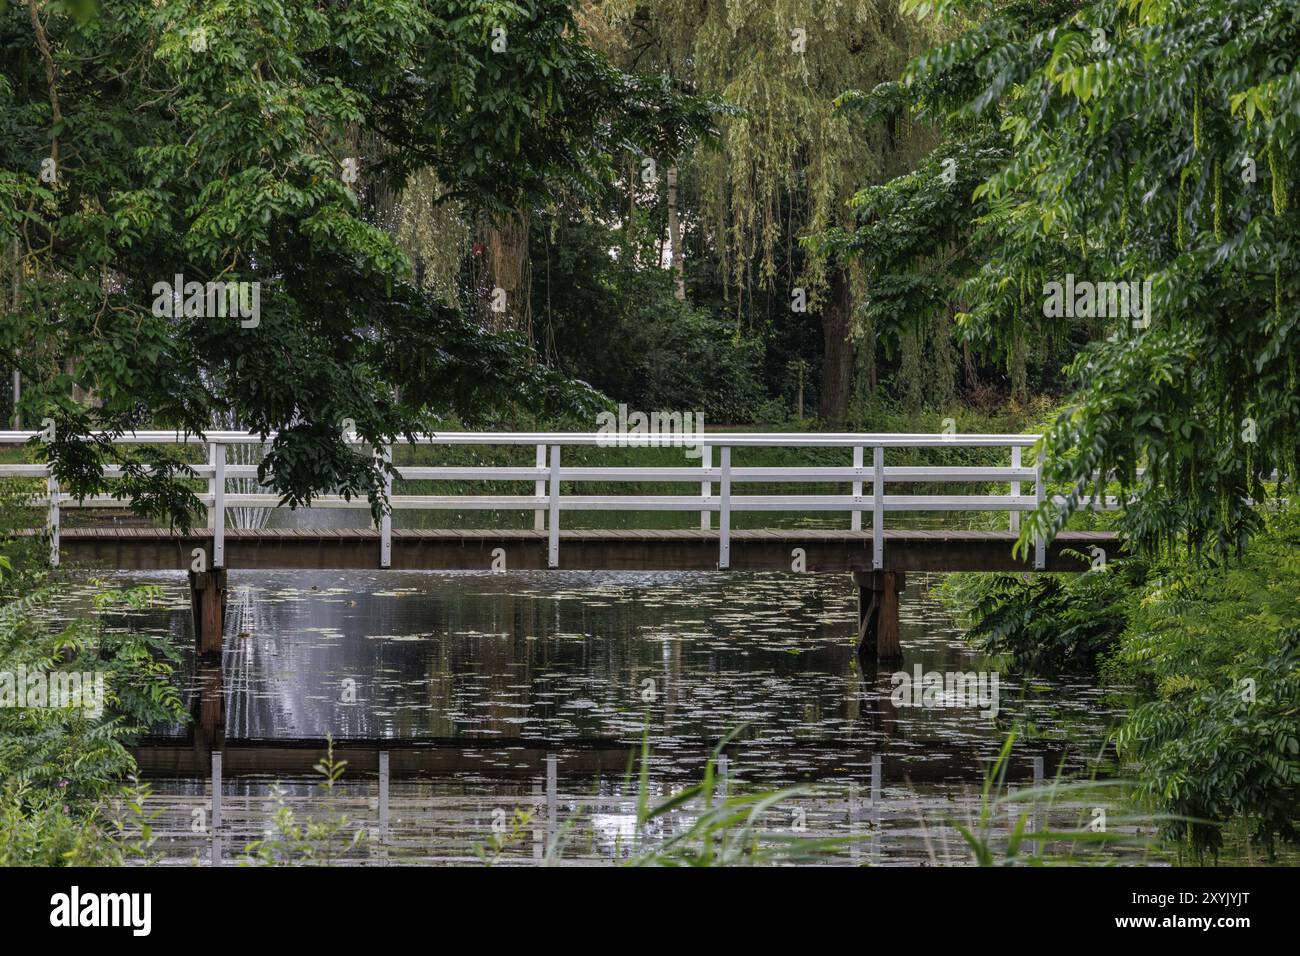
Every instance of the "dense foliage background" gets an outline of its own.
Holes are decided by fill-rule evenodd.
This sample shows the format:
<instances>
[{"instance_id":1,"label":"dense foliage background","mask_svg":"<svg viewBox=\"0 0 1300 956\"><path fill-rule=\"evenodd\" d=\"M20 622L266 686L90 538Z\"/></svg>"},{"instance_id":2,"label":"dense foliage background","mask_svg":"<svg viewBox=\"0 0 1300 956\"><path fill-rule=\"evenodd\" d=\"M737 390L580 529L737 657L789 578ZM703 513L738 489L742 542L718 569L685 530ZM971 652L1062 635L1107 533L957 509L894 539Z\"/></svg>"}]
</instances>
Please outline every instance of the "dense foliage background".
<instances>
[{"instance_id":1,"label":"dense foliage background","mask_svg":"<svg viewBox=\"0 0 1300 956\"><path fill-rule=\"evenodd\" d=\"M75 495L117 491L140 512L184 526L194 514L185 461L93 437L144 426L279 433L262 465L264 480L296 506L327 490L380 501L384 465L343 444L345 421L373 444L444 423L591 425L609 404L703 412L708 424L933 431L948 417L962 430L1042 428L1052 499L1022 523L1022 543L1057 532L1097 495L1118 495L1131 558L1099 576L955 579L950 593L969 612L973 638L1019 671L1085 669L1139 689L1119 750L1136 762L1150 801L1194 823L1169 829L1201 850L1218 847L1216 823L1247 819L1264 844L1294 839L1297 783L1294 477L1300 460L1297 156L1300 125L1300 7L1289 0L769 0L364 0L343 4L263 0L0 0L0 355L22 383L12 421L55 426L34 451ZM260 283L259 322L153 314L154 284L174 277ZM1043 306L1049 286L1069 278L1150 285L1144 315L1059 317ZM104 644L92 631L38 637L17 608L0 622L0 652L40 657ZM122 644L109 654L145 666L162 650ZM58 724L50 739L79 741L100 728ZM126 478L106 486L104 462L122 464Z\"/></svg>"}]
</instances>

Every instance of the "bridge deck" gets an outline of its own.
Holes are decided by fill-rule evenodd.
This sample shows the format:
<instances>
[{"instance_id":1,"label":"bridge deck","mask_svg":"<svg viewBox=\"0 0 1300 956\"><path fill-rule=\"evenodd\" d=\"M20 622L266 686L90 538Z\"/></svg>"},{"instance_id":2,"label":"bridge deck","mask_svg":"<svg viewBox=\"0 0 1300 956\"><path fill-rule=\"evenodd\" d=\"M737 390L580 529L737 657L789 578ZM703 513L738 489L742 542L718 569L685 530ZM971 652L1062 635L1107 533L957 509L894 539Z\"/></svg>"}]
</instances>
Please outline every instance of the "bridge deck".
<instances>
[{"instance_id":1,"label":"bridge deck","mask_svg":"<svg viewBox=\"0 0 1300 956\"><path fill-rule=\"evenodd\" d=\"M560 569L565 570L715 570L718 564L719 534L715 530L560 530ZM370 529L225 529L225 566L231 569L378 569L381 532ZM503 550L507 570L547 569L547 532L531 530L393 529L391 568L398 570L491 570L496 549ZM187 534L152 528L63 528L59 545L66 561L120 570L185 570L191 567L193 549L203 548L211 561L213 532L199 528ZM884 566L895 571L1032 571L1032 555L1026 560L1011 556L1016 535L1011 532L897 529L884 531ZM731 530L731 570L792 570L793 550L804 549L807 572L868 571L872 566L872 532L829 530ZM1046 571L1082 571L1089 563L1064 552L1071 550L1087 555L1094 546L1104 549L1111 558L1120 553L1119 539L1112 532L1065 532L1047 549Z\"/></svg>"}]
</instances>

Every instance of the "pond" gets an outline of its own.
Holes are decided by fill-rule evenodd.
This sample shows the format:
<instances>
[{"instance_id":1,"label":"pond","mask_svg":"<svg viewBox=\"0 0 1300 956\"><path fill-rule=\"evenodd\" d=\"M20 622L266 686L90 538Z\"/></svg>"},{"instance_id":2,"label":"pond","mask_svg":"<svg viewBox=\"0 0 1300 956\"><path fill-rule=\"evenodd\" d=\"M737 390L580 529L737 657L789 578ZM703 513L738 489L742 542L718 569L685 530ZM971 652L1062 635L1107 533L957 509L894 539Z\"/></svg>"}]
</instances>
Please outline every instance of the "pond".
<instances>
[{"instance_id":1,"label":"pond","mask_svg":"<svg viewBox=\"0 0 1300 956\"><path fill-rule=\"evenodd\" d=\"M726 788L734 794L801 785L807 790L770 808L755 824L765 835L849 835L863 839L836 850L839 862L910 863L968 861L951 823L978 816L985 773L1013 728L1019 737L1010 761L1012 788L1057 771L1087 774L1116 716L1095 683L1067 678L1026 682L998 675L996 715L985 705L913 707L893 699L895 672L994 672L961 638L961 629L930 591L938 576L910 576L900 615L904 661L864 674L854 651L857 596L848 575L680 573L586 573L232 572L220 675L225 743L316 740L363 741L395 751L423 741L441 754L436 769L392 779L383 861L476 861L485 845L509 862L615 860L688 828L699 809L682 808L638 832L635 811L640 785L628 762L648 738L652 803L699 780L708 752L726 734L738 732L725 757ZM284 777L279 799L307 814L334 806L355 827L376 828L378 781L346 771L331 796L313 781L279 774L225 777L222 859L237 858L250 841L262 837L276 805L273 777ZM189 825L212 800L205 775L152 780L167 860L209 859L212 836ZM133 616L128 626L169 635L183 648L193 644L186 578L168 573L118 575L74 589L64 611L76 614L97 587L153 584L162 587L163 601ZM1074 828L1089 806L1059 801L1035 811ZM189 654L180 677L187 699L197 702L205 676ZM1025 806L1015 804L994 816L1001 839ZM375 841L364 841L354 858L375 861ZM188 728L157 728L183 742Z\"/></svg>"}]
</instances>

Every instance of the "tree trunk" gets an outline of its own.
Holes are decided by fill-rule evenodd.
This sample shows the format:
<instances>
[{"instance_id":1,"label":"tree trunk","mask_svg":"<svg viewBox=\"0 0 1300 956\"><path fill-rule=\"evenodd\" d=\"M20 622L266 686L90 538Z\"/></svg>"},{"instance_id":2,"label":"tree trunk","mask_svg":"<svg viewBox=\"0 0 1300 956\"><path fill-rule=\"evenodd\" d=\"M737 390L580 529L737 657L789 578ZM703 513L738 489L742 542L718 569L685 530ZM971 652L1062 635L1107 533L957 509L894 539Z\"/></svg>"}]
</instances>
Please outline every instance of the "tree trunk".
<instances>
[{"instance_id":1,"label":"tree trunk","mask_svg":"<svg viewBox=\"0 0 1300 956\"><path fill-rule=\"evenodd\" d=\"M526 212L511 216L504 216L496 219L487 227L485 248L488 279L491 285L488 291L485 315L487 326L495 331L522 331L532 340L529 276L529 219Z\"/></svg>"},{"instance_id":2,"label":"tree trunk","mask_svg":"<svg viewBox=\"0 0 1300 956\"><path fill-rule=\"evenodd\" d=\"M667 168L667 207L668 227L672 259L672 268L675 274L675 297L680 301L685 301L686 297L684 278L684 257L681 245L681 233L678 212L678 167L674 164Z\"/></svg>"},{"instance_id":3,"label":"tree trunk","mask_svg":"<svg viewBox=\"0 0 1300 956\"><path fill-rule=\"evenodd\" d=\"M962 346L965 384L968 395L974 395L979 391L980 387L977 364L969 342L963 342Z\"/></svg>"},{"instance_id":4,"label":"tree trunk","mask_svg":"<svg viewBox=\"0 0 1300 956\"><path fill-rule=\"evenodd\" d=\"M848 279L842 269L837 268L832 271L826 306L822 311L822 318L824 347L819 417L829 424L842 423L847 415L854 359L854 349L849 337L851 325L851 297Z\"/></svg>"}]
</instances>

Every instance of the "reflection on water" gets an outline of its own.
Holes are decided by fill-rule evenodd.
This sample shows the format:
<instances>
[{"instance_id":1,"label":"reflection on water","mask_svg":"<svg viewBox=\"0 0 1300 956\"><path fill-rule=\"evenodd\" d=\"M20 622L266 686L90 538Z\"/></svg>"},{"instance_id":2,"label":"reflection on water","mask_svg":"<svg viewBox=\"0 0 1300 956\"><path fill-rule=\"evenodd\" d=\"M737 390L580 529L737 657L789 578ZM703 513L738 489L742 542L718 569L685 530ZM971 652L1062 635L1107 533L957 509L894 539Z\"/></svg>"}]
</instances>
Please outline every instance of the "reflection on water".
<instances>
[{"instance_id":1,"label":"reflection on water","mask_svg":"<svg viewBox=\"0 0 1300 956\"><path fill-rule=\"evenodd\" d=\"M935 743L997 748L1010 727L1030 721L1039 734L1099 738L1107 721L1096 686L1060 680L1027 685L1002 676L997 721L972 708L894 708L889 699L894 670L979 671L993 669L962 643L960 630L929 593L926 578L911 579L902 603L903 664L863 676L854 653L856 595L847 575L538 572L509 574L396 572L234 572L231 577L223 659L227 737L532 738L557 742L597 737L639 741L647 719L656 753L683 741L715 740L740 724L748 724L747 748L796 768L800 743L825 743L918 752ZM134 626L173 635L187 649L192 640L183 576L131 575L129 581L164 585L166 605L136 618Z\"/></svg>"},{"instance_id":2,"label":"reflection on water","mask_svg":"<svg viewBox=\"0 0 1300 956\"><path fill-rule=\"evenodd\" d=\"M202 781L156 780L153 801L163 809L151 822L163 863L238 862L255 849L255 842L278 839L272 821L280 808L291 808L296 820L346 820L332 853L351 865L476 864L486 859L497 864L570 864L623 862L687 833L699 819L698 807L687 804L637 827L637 788L622 776L564 779L553 793L538 779L528 782L471 776L390 783L386 819L380 815L378 785L372 781L346 781L326 797L318 786L296 782L280 785L249 779L227 781L223 788L221 833L195 833L192 823L211 808L211 794ZM755 815L756 842L765 849L789 848L791 836L831 844L812 861L846 865L961 865L970 863L970 853L954 821L978 833L978 785L915 785L899 782L872 791L849 784L830 784L788 797ZM1009 802L997 808L989 841L997 858L1005 857L1008 835L1024 815L1026 832L1081 830L1092 817L1093 802L1079 796L1048 802L1012 785ZM1119 862L1158 862L1141 851L1136 845L1109 847L1105 858ZM1030 843L1021 850L1020 859L1038 855L1058 860L1070 852L1069 841L1057 837L1039 855ZM650 805L658 805L680 790L678 785L651 778ZM1111 832L1133 836L1144 829L1113 815Z\"/></svg>"},{"instance_id":3,"label":"reflection on water","mask_svg":"<svg viewBox=\"0 0 1300 956\"><path fill-rule=\"evenodd\" d=\"M648 726L658 787L678 762L696 773L702 753L730 730L745 724L741 742L730 758L733 781L779 785L807 780L867 786L872 754L881 755L925 783L909 799L943 805L978 792L983 758L995 754L1008 733L1068 742L1067 765L1096 752L1111 721L1096 687L1086 682L1000 680L1000 714L992 720L973 708L897 708L890 701L892 671L984 671L993 669L962 643L959 628L929 593L930 578L912 577L902 603L903 665L863 675L855 658L856 596L848 575L538 572L510 574L394 572L231 572L222 667L226 738L375 738L534 746L556 749L609 738L637 747ZM416 785L429 807L444 798L474 820L542 785L497 779L478 773ZM193 644L184 576L135 574L111 579L113 584L162 584L165 602L134 617L130 626L169 634L184 648ZM619 830L635 802L620 781L574 779L559 788L573 797L609 796L610 807L589 806L582 839L612 855L608 834ZM908 813L890 857L922 859L917 813ZM159 784L177 800L202 794L203 782ZM187 696L196 697L200 680L189 662L183 676ZM265 804L265 780L250 802ZM372 802L374 783L356 783ZM73 603L78 606L90 596L88 584Z\"/></svg>"}]
</instances>

